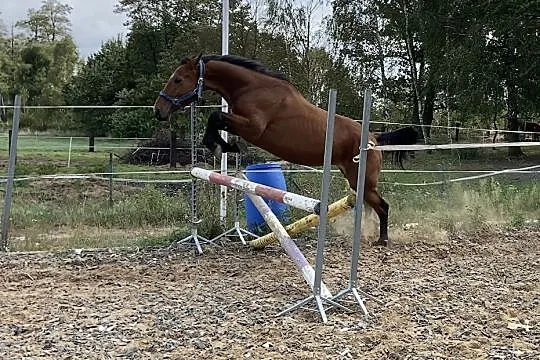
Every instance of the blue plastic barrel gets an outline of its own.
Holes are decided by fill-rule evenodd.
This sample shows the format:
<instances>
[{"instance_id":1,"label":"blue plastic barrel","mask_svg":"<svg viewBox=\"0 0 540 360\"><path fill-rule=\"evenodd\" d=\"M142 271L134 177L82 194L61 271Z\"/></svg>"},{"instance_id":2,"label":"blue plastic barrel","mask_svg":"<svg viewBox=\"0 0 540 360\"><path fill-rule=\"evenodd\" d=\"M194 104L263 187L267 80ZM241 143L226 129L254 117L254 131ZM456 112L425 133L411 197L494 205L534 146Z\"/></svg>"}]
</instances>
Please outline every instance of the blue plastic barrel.
<instances>
[{"instance_id":1,"label":"blue plastic barrel","mask_svg":"<svg viewBox=\"0 0 540 360\"><path fill-rule=\"evenodd\" d=\"M277 163L261 163L251 165L246 167L246 176L250 181L265 185L282 190L287 190L285 179L282 170L281 165ZM247 230L259 235L267 232L268 228L262 216L249 198L245 194L244 199L247 226ZM289 222L289 210L288 206L276 201L263 198L273 212L280 221L285 222Z\"/></svg>"}]
</instances>

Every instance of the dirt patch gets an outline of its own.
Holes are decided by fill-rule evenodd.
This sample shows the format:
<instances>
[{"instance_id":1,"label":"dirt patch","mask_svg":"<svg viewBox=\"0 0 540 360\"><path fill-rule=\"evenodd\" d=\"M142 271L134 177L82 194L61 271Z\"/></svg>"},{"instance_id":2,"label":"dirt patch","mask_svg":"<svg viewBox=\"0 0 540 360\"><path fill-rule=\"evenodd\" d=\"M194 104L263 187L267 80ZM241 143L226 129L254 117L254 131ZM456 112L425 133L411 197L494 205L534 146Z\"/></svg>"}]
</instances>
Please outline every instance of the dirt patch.
<instances>
[{"instance_id":1,"label":"dirt patch","mask_svg":"<svg viewBox=\"0 0 540 360\"><path fill-rule=\"evenodd\" d=\"M463 236L449 235L447 240L436 242L396 243L389 249L364 245L361 256L360 276L363 289L383 301L384 306L367 300L370 316L330 310L328 324L321 324L316 313L303 309L283 317L274 317L278 311L309 294L302 278L282 251L275 247L256 252L236 244L208 248L203 256L195 256L192 249L150 249L139 251L113 250L80 252L0 255L0 303L3 318L0 327L0 358L101 359L109 358L166 359L436 359L539 359L540 348L540 230L536 228ZM351 239L337 238L327 243L324 281L334 293L347 286ZM312 263L315 251L314 241L300 241L299 246Z\"/></svg>"}]
</instances>

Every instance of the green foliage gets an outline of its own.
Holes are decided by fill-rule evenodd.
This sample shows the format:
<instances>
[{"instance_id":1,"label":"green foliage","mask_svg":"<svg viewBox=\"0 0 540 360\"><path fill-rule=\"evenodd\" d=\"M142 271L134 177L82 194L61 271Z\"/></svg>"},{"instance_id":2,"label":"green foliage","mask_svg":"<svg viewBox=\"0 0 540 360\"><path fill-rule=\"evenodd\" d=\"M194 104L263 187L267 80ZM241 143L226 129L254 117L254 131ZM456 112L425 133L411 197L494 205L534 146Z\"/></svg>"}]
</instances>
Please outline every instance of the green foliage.
<instances>
[{"instance_id":1,"label":"green foliage","mask_svg":"<svg viewBox=\"0 0 540 360\"><path fill-rule=\"evenodd\" d=\"M538 13L540 6L538 2L529 0L488 2L462 1L437 2L422 0L408 0L396 2L377 0L332 0L331 35L337 48L351 70L361 69L357 79L367 86L373 87L378 98L376 105L387 120L430 123L437 120L447 122L458 120L465 126L479 126L485 128L500 126L499 118L507 111L506 129L517 130L519 118L537 117L540 112L536 95L540 92L540 66L534 55L540 51L540 45L537 20L533 14Z\"/></svg>"},{"instance_id":2,"label":"green foliage","mask_svg":"<svg viewBox=\"0 0 540 360\"><path fill-rule=\"evenodd\" d=\"M149 113L148 109L129 109L127 110L118 110L108 117L107 121L111 124L110 133L113 137L152 137L154 130L154 121L153 116Z\"/></svg>"},{"instance_id":3,"label":"green foliage","mask_svg":"<svg viewBox=\"0 0 540 360\"><path fill-rule=\"evenodd\" d=\"M230 53L259 59L272 69L283 72L313 104L325 107L330 86L338 90L338 112L360 118L361 92L368 86L375 91L374 120L385 121L450 124L459 120L462 126L491 127L496 126L517 130L522 119L539 117L540 64L536 59L540 49L540 41L536 14L540 11L540 3L529 0L507 0L496 2L407 0L396 2L380 0L331 0L332 14L326 14L322 0L264 0L260 2L233 0L230 5ZM83 62L78 61L77 50L70 35L71 6L56 0L45 0L39 9L29 9L26 18L16 25L23 35L12 37L0 25L0 93L11 99L15 93L23 94L26 104L59 105L152 105L161 86L183 57L201 53L221 53L221 0L184 1L156 0L119 0L115 10L127 16L128 34L125 39L109 39L102 48ZM71 129L74 124L87 135L147 136L155 123L145 111L125 111L85 110L73 112L37 111L24 119L23 126L38 130ZM317 22L322 12L325 16L321 26ZM220 100L214 95L207 95L209 101ZM425 136L432 136L427 128Z\"/></svg>"},{"instance_id":4,"label":"green foliage","mask_svg":"<svg viewBox=\"0 0 540 360\"><path fill-rule=\"evenodd\" d=\"M70 5L61 3L57 0L44 0L40 9L29 9L27 13L27 18L21 21L17 22L16 26L24 30L30 35L32 40L37 41L49 41L53 42L65 37L69 36L70 28L70 22L69 18L72 8Z\"/></svg>"},{"instance_id":5,"label":"green foliage","mask_svg":"<svg viewBox=\"0 0 540 360\"><path fill-rule=\"evenodd\" d=\"M12 32L8 35L3 28L0 32L0 93L4 96L6 103L11 103L15 94L22 94L24 105L63 105L65 101L63 90L66 84L71 80L78 59L77 48L69 32L70 25L69 16L71 7L54 0L45 0L39 9L30 9L27 14L27 18L18 22L15 28L23 31L20 33ZM64 111L33 111L23 116L21 126L36 130L59 129L68 129L66 125L71 123L71 114Z\"/></svg>"},{"instance_id":6,"label":"green foliage","mask_svg":"<svg viewBox=\"0 0 540 360\"><path fill-rule=\"evenodd\" d=\"M153 186L148 186L132 196L115 202L111 208L105 196L98 201L88 201L77 198L67 199L60 204L43 201L32 201L25 203L16 203L12 209L14 227L28 227L35 223L41 223L45 225L53 224L57 226L64 226L75 227L83 225L110 228L130 228L144 226L172 226L176 224L185 223L189 208L185 198L181 195L171 197Z\"/></svg>"},{"instance_id":7,"label":"green foliage","mask_svg":"<svg viewBox=\"0 0 540 360\"><path fill-rule=\"evenodd\" d=\"M68 102L77 105L114 105L117 100L117 93L124 89L128 81L127 74L126 49L124 43L121 39L107 41L100 50L99 52L89 57L86 63L79 69L78 73L68 85L65 90ZM74 111L76 119L87 134L97 136L103 136L108 135L111 127L111 120L112 110L105 110L101 109L97 110L82 109Z\"/></svg>"}]
</instances>

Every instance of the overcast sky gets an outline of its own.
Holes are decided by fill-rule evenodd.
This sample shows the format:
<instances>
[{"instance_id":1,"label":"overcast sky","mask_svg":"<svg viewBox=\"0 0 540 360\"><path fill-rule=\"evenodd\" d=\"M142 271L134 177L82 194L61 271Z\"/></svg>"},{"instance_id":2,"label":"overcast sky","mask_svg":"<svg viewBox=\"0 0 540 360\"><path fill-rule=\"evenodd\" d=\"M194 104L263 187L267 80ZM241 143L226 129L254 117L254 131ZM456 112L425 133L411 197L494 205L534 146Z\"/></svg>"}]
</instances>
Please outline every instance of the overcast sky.
<instances>
[{"instance_id":1,"label":"overcast sky","mask_svg":"<svg viewBox=\"0 0 540 360\"><path fill-rule=\"evenodd\" d=\"M126 35L126 30L123 25L125 19L124 15L116 14L112 11L117 0L65 0L61 3L67 3L73 8L70 18L72 25L72 33L79 50L81 57L86 57L90 54L99 50L103 42L115 37L119 34ZM8 30L19 20L26 17L27 10L31 8L39 9L42 2L41 0L0 0L0 16Z\"/></svg>"}]
</instances>

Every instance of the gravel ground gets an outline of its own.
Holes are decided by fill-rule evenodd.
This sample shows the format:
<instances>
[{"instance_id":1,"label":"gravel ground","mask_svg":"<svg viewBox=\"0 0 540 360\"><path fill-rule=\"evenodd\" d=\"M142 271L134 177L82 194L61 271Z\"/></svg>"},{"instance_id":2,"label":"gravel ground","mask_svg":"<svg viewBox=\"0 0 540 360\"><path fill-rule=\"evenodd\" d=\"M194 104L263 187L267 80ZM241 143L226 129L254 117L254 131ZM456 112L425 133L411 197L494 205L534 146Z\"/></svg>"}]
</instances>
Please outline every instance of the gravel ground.
<instances>
[{"instance_id":1,"label":"gravel ground","mask_svg":"<svg viewBox=\"0 0 540 360\"><path fill-rule=\"evenodd\" d=\"M290 260L275 246L259 252L231 243L223 247L211 247L201 256L196 256L191 248L168 249L72 251L62 253L0 254L0 310L0 359L9 359L364 359L540 359L540 228L525 228L454 236L434 242L394 243L389 249L366 245L362 249L360 274L362 289L384 302L366 301L370 316L338 310L329 310L329 322L323 325L314 311L301 309L283 317L275 317L277 312L310 294L308 288ZM334 293L347 286L350 244L346 238L334 238L327 243L324 281ZM313 239L297 243L312 264L315 248Z\"/></svg>"}]
</instances>

